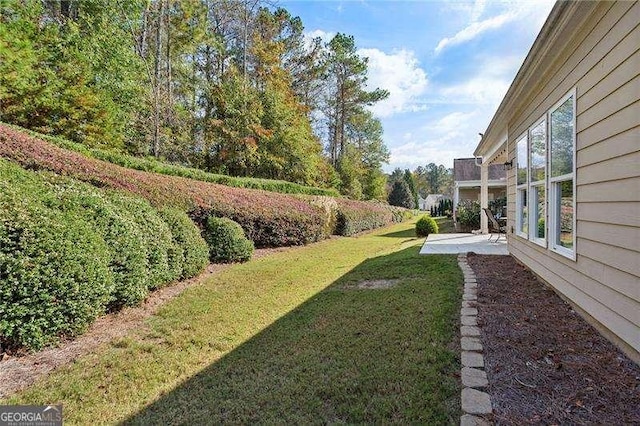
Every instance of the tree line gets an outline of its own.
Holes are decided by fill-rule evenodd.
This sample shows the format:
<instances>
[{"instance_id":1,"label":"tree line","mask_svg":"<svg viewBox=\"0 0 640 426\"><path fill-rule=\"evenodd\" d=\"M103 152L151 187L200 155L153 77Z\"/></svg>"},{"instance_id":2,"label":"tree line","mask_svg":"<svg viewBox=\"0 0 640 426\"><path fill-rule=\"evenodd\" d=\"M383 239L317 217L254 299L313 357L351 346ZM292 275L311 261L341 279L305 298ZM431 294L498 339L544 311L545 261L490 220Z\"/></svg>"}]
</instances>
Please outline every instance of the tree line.
<instances>
[{"instance_id":1,"label":"tree line","mask_svg":"<svg viewBox=\"0 0 640 426\"><path fill-rule=\"evenodd\" d=\"M274 8L260 0L6 0L0 3L0 120L49 134L55 134L91 146L152 156L222 174L280 179L308 185L338 188L342 193L356 199L386 198L386 177L380 168L390 157L383 140L383 127L367 108L389 95L384 89L367 90L367 59L358 55L354 37L339 33L328 42L305 37L303 22L283 8Z\"/></svg>"},{"instance_id":2,"label":"tree line","mask_svg":"<svg viewBox=\"0 0 640 426\"><path fill-rule=\"evenodd\" d=\"M443 194L451 198L453 191L453 170L447 168L443 165L437 165L434 163L429 163L424 167L419 165L413 172L408 169L395 168L388 178L387 189L389 193L388 200L389 204L411 208L418 208L418 197L426 198L428 194Z\"/></svg>"}]
</instances>

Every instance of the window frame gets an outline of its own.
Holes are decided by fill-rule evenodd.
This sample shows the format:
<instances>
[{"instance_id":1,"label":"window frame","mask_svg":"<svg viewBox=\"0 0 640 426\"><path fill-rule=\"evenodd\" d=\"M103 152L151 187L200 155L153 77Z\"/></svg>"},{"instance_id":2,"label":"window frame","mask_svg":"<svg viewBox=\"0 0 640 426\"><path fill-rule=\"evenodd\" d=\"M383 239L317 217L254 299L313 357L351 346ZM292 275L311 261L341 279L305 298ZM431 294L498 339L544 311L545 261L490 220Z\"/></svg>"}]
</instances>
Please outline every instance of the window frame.
<instances>
[{"instance_id":1,"label":"window frame","mask_svg":"<svg viewBox=\"0 0 640 426\"><path fill-rule=\"evenodd\" d=\"M515 235L532 242L564 257L576 261L577 255L577 187L576 183L577 169L577 116L577 90L575 86L563 96L523 133L515 141L515 179L516 195L515 204L516 212L515 223L516 227ZM571 135L572 141L572 163L571 172L558 176L552 177L552 149L551 145L552 127L551 115L570 99L572 99ZM561 203L557 201L561 195L561 183L570 180L572 181L572 245L570 249L559 244ZM532 142L531 131L544 122L545 124L545 174L544 179L532 182L532 161L531 148ZM533 201L535 197L533 189L541 187L545 190L545 213L545 238L537 238L537 223L532 213ZM526 176L525 183L518 185L518 146L524 139L526 147ZM523 226L522 213L523 201L527 202L527 232L521 231Z\"/></svg>"},{"instance_id":2,"label":"window frame","mask_svg":"<svg viewBox=\"0 0 640 426\"><path fill-rule=\"evenodd\" d=\"M547 145L547 162L549 170L551 166L551 115L568 100L572 98L572 130L571 134L572 138L572 168L571 173L567 173L556 177L552 177L551 173L547 172L547 192L548 216L547 229L549 245L549 250L575 261L576 260L577 228L576 177L577 167L576 162L577 156L576 107L577 103L575 86L547 111L548 124ZM557 244L559 236L559 223L555 222L559 216L557 199L561 182L572 180L572 248L570 249Z\"/></svg>"},{"instance_id":3,"label":"window frame","mask_svg":"<svg viewBox=\"0 0 640 426\"><path fill-rule=\"evenodd\" d=\"M547 248L548 232L548 222L549 218L548 213L549 196L548 185L548 173L550 157L549 154L549 126L546 113L527 129L528 158L529 160L528 177L527 181L528 185L528 206L529 234L528 239L533 242L543 247ZM544 143L545 147L544 162L544 179L532 182L533 177L532 168L532 147L533 147L531 134L532 130L541 125L544 124ZM544 208L545 231L544 238L539 238L537 235L538 226L537 219L533 214L534 199L536 198L534 188L542 187L545 193Z\"/></svg>"},{"instance_id":4,"label":"window frame","mask_svg":"<svg viewBox=\"0 0 640 426\"><path fill-rule=\"evenodd\" d=\"M528 129L516 139L516 156L515 161L516 165L515 170L516 196L516 216L515 220L516 228L516 235L521 238L528 239L529 227L527 227L527 232L522 231L523 220L522 213L522 202L526 197L527 205L527 210L529 207L528 199L529 195L529 152ZM525 151L527 156L525 165L526 175L524 184L518 184L518 174L519 170L518 155L518 144L524 140L526 147ZM530 221L528 211L527 213L527 221ZM522 193L522 192L524 192L524 197Z\"/></svg>"}]
</instances>

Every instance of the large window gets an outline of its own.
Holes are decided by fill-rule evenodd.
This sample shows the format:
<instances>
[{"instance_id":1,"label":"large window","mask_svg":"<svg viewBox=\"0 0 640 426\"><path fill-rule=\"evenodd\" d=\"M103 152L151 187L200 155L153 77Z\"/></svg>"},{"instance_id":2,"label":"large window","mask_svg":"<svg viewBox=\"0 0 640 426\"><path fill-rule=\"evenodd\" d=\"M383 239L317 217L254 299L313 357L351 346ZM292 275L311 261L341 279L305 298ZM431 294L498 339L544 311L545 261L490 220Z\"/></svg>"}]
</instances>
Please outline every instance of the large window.
<instances>
[{"instance_id":1,"label":"large window","mask_svg":"<svg viewBox=\"0 0 640 426\"><path fill-rule=\"evenodd\" d=\"M568 94L524 134L516 142L517 159L516 174L516 234L543 246L548 245L549 249L575 260L575 90Z\"/></svg>"},{"instance_id":2,"label":"large window","mask_svg":"<svg viewBox=\"0 0 640 426\"><path fill-rule=\"evenodd\" d=\"M525 134L518 139L516 146L517 148L517 159L516 172L517 176L516 197L516 234L527 239L528 233L528 226L529 222L528 215L528 195L528 155L527 134Z\"/></svg>"},{"instance_id":3,"label":"large window","mask_svg":"<svg viewBox=\"0 0 640 426\"><path fill-rule=\"evenodd\" d=\"M549 150L550 174L549 181L550 203L550 222L549 227L551 248L560 253L575 258L575 180L574 176L575 164L574 160L575 154L575 94L572 92L549 112Z\"/></svg>"}]
</instances>

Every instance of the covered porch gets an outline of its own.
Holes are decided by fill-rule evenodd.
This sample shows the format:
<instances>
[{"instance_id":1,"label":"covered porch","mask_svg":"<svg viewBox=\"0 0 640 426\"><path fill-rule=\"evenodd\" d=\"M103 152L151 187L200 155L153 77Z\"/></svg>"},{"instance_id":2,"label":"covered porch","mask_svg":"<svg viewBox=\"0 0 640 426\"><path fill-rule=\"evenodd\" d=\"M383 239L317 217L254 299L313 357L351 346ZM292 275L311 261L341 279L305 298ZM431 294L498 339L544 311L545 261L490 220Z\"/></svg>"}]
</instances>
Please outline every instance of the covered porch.
<instances>
[{"instance_id":1,"label":"covered porch","mask_svg":"<svg viewBox=\"0 0 640 426\"><path fill-rule=\"evenodd\" d=\"M486 146L484 150L476 149L475 156L480 153L482 161L481 166L480 195L480 203L481 209L488 208L490 199L489 194L489 189L491 186L489 179L489 166L494 165L501 165L510 170L514 163L508 163L507 136L507 132L505 128L504 131L499 133L501 135L493 140L500 141L492 145ZM489 230L489 221L486 214L481 214L481 234L488 234ZM483 136L481 144L489 139Z\"/></svg>"}]
</instances>

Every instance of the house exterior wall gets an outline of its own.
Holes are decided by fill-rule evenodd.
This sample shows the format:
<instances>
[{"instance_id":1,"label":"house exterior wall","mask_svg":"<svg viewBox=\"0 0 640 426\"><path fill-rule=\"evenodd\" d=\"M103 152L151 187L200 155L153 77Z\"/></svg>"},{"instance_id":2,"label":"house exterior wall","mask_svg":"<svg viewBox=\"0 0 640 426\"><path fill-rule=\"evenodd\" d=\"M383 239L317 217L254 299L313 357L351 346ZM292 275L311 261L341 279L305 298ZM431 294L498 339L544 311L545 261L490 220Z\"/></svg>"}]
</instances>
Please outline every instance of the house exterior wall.
<instances>
[{"instance_id":1,"label":"house exterior wall","mask_svg":"<svg viewBox=\"0 0 640 426\"><path fill-rule=\"evenodd\" d=\"M459 188L459 202L465 200L480 201L480 187L475 187L471 188ZM489 197L489 201L491 201L502 196L506 195L506 189L503 187L489 187L488 190Z\"/></svg>"},{"instance_id":2,"label":"house exterior wall","mask_svg":"<svg viewBox=\"0 0 640 426\"><path fill-rule=\"evenodd\" d=\"M567 37L551 45L548 52L557 55L527 92L522 95L508 116L508 159L516 158L516 140L542 117L569 92L576 90L576 166L575 173L576 227L575 261L515 234L516 167L508 171L508 241L510 253L548 283L599 329L605 335L616 343L636 361L640 360L640 2L599 2L585 7L591 8L577 27L569 28L564 32Z\"/></svg>"}]
</instances>

